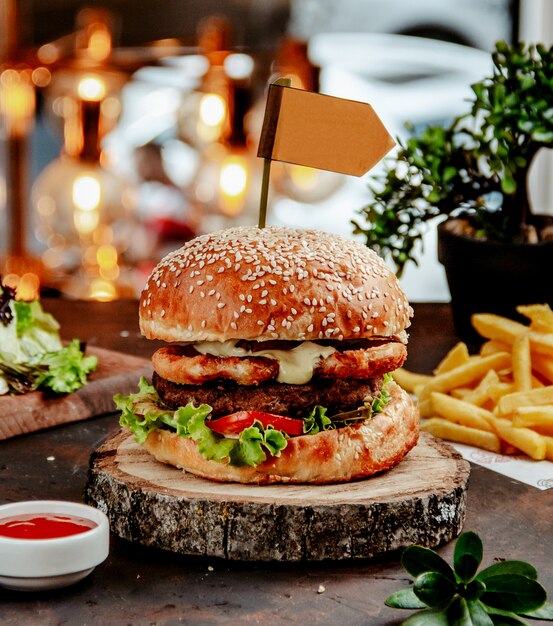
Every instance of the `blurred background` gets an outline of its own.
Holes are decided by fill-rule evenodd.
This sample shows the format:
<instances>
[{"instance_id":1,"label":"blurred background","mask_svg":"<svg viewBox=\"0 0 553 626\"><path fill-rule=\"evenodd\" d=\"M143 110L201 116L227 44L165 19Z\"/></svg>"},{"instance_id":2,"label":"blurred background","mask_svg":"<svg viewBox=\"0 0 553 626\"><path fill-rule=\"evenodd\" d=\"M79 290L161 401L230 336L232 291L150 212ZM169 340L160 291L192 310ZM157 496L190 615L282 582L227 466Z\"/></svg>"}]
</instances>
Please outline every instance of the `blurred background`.
<instances>
[{"instance_id":1,"label":"blurred background","mask_svg":"<svg viewBox=\"0 0 553 626\"><path fill-rule=\"evenodd\" d=\"M0 115L2 121L0 163L0 271L8 284L18 285L22 298L41 292L97 300L137 297L152 267L168 252L196 235L228 226L257 223L262 164L256 156L268 83L279 76L290 76L293 86L371 103L393 136L407 138L406 120L415 126L448 121L466 109L471 84L491 71L491 52L497 40L553 42L553 3L549 0L203 0L117 0L94 2L75 0L0 0ZM352 237L352 220L368 200L368 183L375 170L360 179L301 167L273 163L267 223L322 229ZM437 260L434 229L429 229L419 267L409 267L401 279L411 301L447 301L449 296L443 271ZM553 166L550 155L540 155L531 176L533 205L543 213L553 208Z\"/></svg>"}]
</instances>

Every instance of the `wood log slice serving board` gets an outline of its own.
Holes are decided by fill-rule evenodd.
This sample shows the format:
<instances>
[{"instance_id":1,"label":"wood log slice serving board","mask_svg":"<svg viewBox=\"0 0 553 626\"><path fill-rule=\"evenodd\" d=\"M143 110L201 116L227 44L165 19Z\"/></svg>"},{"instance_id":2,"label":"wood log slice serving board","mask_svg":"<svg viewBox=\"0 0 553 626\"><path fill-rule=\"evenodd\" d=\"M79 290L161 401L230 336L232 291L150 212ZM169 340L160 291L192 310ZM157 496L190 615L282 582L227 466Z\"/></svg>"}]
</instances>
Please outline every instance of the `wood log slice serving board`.
<instances>
[{"instance_id":1,"label":"wood log slice serving board","mask_svg":"<svg viewBox=\"0 0 553 626\"><path fill-rule=\"evenodd\" d=\"M183 554L249 561L290 561L368 558L415 543L430 547L449 541L460 533L465 517L469 464L450 446L423 432L417 446L394 469L368 479L335 485L274 485L262 486L212 482L158 462L139 446L128 431L121 431L104 443L92 456L85 500L108 514L113 532L125 539Z\"/></svg>"}]
</instances>

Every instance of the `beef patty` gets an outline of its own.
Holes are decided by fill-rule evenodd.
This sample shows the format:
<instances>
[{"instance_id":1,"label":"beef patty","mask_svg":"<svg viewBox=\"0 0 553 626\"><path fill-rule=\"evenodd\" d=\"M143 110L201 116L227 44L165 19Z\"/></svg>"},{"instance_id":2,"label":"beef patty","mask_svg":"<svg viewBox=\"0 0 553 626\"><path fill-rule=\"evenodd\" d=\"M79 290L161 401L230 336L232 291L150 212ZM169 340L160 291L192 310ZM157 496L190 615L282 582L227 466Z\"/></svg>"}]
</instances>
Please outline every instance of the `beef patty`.
<instances>
[{"instance_id":1,"label":"beef patty","mask_svg":"<svg viewBox=\"0 0 553 626\"><path fill-rule=\"evenodd\" d=\"M302 418L307 416L316 404L326 407L331 415L339 412L353 410L363 405L364 402L380 395L382 384L382 377L361 380L353 379L312 379L309 383L301 385L283 384L271 381L255 386L243 386L227 381L203 385L185 385L174 383L163 378L154 372L152 382L164 404L174 410L191 402L196 405L204 403L212 407L213 411L211 417L215 418L244 410L257 410L290 417Z\"/></svg>"}]
</instances>

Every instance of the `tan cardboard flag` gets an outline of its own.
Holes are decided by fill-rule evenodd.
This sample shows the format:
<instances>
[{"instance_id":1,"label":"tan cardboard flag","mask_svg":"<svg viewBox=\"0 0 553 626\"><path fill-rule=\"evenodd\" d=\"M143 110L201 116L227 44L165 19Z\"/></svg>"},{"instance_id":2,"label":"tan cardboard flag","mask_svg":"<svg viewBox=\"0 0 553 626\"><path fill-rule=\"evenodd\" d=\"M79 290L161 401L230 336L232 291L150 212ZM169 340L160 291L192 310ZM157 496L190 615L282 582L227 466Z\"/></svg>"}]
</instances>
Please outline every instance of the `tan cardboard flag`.
<instances>
[{"instance_id":1,"label":"tan cardboard flag","mask_svg":"<svg viewBox=\"0 0 553 626\"><path fill-rule=\"evenodd\" d=\"M371 106L366 103L329 96L272 83L269 88L264 120L258 151L260 157L346 174L361 176L379 162L396 144Z\"/></svg>"}]
</instances>

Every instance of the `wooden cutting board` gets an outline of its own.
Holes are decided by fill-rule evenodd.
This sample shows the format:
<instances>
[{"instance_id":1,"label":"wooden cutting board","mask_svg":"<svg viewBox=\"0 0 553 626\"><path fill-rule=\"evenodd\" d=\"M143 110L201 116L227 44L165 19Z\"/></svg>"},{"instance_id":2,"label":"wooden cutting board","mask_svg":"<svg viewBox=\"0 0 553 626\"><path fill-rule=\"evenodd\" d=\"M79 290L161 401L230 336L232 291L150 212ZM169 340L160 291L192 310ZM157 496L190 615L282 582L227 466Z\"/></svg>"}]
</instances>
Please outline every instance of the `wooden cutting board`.
<instances>
[{"instance_id":1,"label":"wooden cutting board","mask_svg":"<svg viewBox=\"0 0 553 626\"><path fill-rule=\"evenodd\" d=\"M431 547L450 540L460 533L465 517L469 464L449 445L423 433L418 444L396 468L368 479L339 485L277 485L261 486L211 482L158 462L139 446L128 431L121 431L104 443L92 457L85 500L108 514L112 532L128 540L178 553L250 561L292 561L367 558L415 543Z\"/></svg>"},{"instance_id":2,"label":"wooden cutting board","mask_svg":"<svg viewBox=\"0 0 553 626\"><path fill-rule=\"evenodd\" d=\"M21 395L0 395L0 440L54 426L82 420L114 411L113 396L117 393L129 393L137 390L137 384L141 375L149 376L151 372L150 360L95 347L87 347L87 354L98 356L98 367L89 377L87 384L76 392L56 397L49 397L40 392L33 392Z\"/></svg>"}]
</instances>

